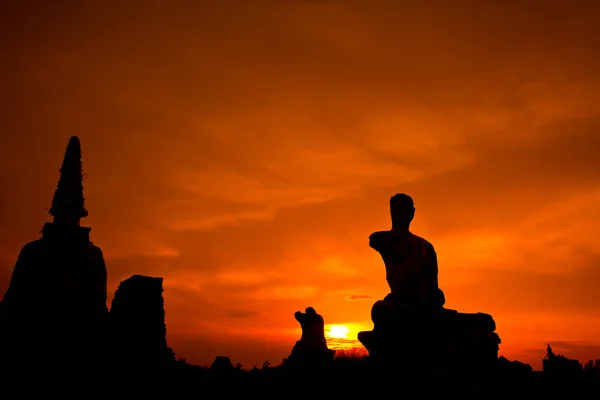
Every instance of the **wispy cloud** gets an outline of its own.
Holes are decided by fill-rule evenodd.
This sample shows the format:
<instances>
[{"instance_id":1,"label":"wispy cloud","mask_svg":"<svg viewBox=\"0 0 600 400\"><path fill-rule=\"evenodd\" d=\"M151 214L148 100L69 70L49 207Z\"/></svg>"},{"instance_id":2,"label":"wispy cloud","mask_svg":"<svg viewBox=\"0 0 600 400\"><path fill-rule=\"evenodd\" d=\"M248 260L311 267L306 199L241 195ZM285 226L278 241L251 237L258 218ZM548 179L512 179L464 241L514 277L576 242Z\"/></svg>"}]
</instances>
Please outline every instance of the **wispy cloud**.
<instances>
[{"instance_id":1,"label":"wispy cloud","mask_svg":"<svg viewBox=\"0 0 600 400\"><path fill-rule=\"evenodd\" d=\"M374 298L372 296L364 295L356 295L352 294L345 297L346 300L351 301L370 300Z\"/></svg>"}]
</instances>

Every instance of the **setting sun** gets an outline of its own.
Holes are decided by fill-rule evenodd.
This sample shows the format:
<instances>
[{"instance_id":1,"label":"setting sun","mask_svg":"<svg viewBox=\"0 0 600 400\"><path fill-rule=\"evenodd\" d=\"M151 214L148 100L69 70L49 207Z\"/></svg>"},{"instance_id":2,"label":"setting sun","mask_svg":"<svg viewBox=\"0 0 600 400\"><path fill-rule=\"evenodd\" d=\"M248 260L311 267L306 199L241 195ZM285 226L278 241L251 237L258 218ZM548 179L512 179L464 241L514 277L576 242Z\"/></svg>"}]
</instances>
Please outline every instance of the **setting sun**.
<instances>
[{"instance_id":1,"label":"setting sun","mask_svg":"<svg viewBox=\"0 0 600 400\"><path fill-rule=\"evenodd\" d=\"M341 325L330 325L332 326L328 326L326 334L328 337L332 338L347 339L347 336L350 331L350 330L347 326Z\"/></svg>"}]
</instances>

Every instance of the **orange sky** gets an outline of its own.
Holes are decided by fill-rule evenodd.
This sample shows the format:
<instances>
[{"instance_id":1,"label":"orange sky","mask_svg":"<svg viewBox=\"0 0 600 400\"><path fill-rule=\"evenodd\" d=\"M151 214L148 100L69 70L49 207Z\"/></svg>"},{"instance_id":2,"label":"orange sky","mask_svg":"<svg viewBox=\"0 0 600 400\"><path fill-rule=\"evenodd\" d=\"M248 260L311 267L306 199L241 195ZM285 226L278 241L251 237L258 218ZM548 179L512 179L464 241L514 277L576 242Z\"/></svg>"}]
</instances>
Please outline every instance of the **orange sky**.
<instances>
[{"instance_id":1,"label":"orange sky","mask_svg":"<svg viewBox=\"0 0 600 400\"><path fill-rule=\"evenodd\" d=\"M388 292L381 258L367 246L369 233L389 227L388 196L400 191L413 195L418 209L413 231L431 241L438 251L441 283L449 308L494 315L502 341L501 354L539 366L547 343L555 344L555 351L583 360L600 357L600 126L600 36L597 26L600 14L594 1L559 1L405 1L362 0L76 1L44 2L34 0L1 3L0 122L3 143L0 147L0 291L4 291L22 244L38 237L58 178L57 173L69 136L78 135L82 141L87 205L92 239L105 252L111 294L120 280L137 273L164 277L169 342L179 356L204 365L225 354L249 367L267 360L276 365L289 352L300 331L292 313L311 304L331 324L347 324L352 334L371 327L370 306ZM368 300L347 301L352 294Z\"/></svg>"}]
</instances>

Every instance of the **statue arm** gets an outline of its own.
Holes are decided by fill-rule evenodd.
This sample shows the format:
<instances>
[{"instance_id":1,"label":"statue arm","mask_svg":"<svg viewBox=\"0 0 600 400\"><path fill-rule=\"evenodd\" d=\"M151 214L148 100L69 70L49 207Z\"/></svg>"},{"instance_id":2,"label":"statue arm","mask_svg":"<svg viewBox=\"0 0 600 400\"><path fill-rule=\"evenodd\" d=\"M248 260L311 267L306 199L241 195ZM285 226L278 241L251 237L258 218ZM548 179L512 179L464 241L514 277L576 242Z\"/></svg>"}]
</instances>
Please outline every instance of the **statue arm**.
<instances>
[{"instance_id":1,"label":"statue arm","mask_svg":"<svg viewBox=\"0 0 600 400\"><path fill-rule=\"evenodd\" d=\"M388 248L388 241L386 240L388 236L388 232L385 231L373 232L369 237L369 246L380 253Z\"/></svg>"}]
</instances>

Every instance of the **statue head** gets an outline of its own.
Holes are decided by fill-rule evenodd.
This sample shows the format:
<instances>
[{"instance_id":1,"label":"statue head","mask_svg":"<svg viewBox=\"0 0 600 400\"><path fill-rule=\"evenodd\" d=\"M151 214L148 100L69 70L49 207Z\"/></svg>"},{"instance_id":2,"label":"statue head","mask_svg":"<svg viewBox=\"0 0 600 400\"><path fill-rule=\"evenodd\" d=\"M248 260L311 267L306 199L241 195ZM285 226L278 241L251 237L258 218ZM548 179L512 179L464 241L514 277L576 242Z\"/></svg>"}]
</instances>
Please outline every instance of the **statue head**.
<instances>
[{"instance_id":1,"label":"statue head","mask_svg":"<svg viewBox=\"0 0 600 400\"><path fill-rule=\"evenodd\" d=\"M409 195L400 193L401 194L396 194L390 198L390 211L392 222L392 226L402 228L408 228L414 217L415 209L413 199Z\"/></svg>"},{"instance_id":2,"label":"statue head","mask_svg":"<svg viewBox=\"0 0 600 400\"><path fill-rule=\"evenodd\" d=\"M315 315L317 314L314 308L312 307L308 307L305 309L305 313L309 315Z\"/></svg>"}]
</instances>

